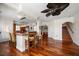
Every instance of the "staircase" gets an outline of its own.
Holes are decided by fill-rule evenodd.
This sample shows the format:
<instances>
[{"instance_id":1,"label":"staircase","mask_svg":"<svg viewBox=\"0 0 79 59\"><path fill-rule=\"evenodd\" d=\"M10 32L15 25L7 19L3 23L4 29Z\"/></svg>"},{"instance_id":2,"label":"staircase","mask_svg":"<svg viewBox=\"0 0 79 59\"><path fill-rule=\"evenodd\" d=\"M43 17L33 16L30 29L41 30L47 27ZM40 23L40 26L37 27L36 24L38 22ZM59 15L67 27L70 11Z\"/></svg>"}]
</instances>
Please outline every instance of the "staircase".
<instances>
[{"instance_id":1,"label":"staircase","mask_svg":"<svg viewBox=\"0 0 79 59\"><path fill-rule=\"evenodd\" d=\"M62 31L63 39L63 43L65 42L68 43L66 42L71 43L73 42L71 37L66 26L64 26L63 28L62 26Z\"/></svg>"}]
</instances>

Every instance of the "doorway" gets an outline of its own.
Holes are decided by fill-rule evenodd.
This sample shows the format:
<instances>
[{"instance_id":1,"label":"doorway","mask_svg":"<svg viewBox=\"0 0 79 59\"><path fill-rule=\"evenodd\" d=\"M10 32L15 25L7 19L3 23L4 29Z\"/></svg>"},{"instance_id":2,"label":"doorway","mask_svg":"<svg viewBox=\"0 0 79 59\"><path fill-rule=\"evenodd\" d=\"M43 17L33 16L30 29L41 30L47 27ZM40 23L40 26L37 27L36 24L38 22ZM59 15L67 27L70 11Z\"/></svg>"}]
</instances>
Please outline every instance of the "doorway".
<instances>
[{"instance_id":1,"label":"doorway","mask_svg":"<svg viewBox=\"0 0 79 59\"><path fill-rule=\"evenodd\" d=\"M43 39L48 39L48 26L46 25L42 25L44 26L40 26L40 31Z\"/></svg>"},{"instance_id":2,"label":"doorway","mask_svg":"<svg viewBox=\"0 0 79 59\"><path fill-rule=\"evenodd\" d=\"M73 23L69 22L64 22L66 23L62 24L62 40L63 38L62 42L64 43L67 42L72 43L73 41L71 35L73 35L73 29L72 31L73 25Z\"/></svg>"}]
</instances>

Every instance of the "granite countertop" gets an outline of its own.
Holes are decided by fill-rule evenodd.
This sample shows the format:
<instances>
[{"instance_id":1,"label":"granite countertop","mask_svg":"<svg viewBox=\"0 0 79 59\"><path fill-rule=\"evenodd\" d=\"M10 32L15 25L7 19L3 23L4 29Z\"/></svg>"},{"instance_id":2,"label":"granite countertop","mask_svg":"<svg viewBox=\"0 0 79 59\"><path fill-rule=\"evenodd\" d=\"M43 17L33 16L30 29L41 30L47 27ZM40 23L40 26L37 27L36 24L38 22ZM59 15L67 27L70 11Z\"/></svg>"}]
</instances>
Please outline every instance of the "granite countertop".
<instances>
[{"instance_id":1,"label":"granite countertop","mask_svg":"<svg viewBox=\"0 0 79 59\"><path fill-rule=\"evenodd\" d=\"M23 33L19 32L21 31L16 31L16 35L19 35L24 36L29 34L27 33L36 33L36 31L31 31Z\"/></svg>"},{"instance_id":2,"label":"granite countertop","mask_svg":"<svg viewBox=\"0 0 79 59\"><path fill-rule=\"evenodd\" d=\"M17 31L16 34L17 35L23 36L28 35L28 32L22 33L19 31Z\"/></svg>"}]
</instances>

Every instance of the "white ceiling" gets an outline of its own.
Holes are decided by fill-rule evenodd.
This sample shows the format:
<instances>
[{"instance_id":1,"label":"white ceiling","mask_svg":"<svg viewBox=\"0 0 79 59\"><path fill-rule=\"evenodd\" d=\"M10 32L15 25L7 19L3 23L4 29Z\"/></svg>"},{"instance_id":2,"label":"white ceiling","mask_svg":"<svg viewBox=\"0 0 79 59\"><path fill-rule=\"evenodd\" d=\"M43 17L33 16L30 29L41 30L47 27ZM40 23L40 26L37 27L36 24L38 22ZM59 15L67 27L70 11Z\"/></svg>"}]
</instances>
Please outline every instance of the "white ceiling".
<instances>
[{"instance_id":1,"label":"white ceiling","mask_svg":"<svg viewBox=\"0 0 79 59\"><path fill-rule=\"evenodd\" d=\"M46 17L45 14L42 14L41 11L45 9L46 9L46 7L47 3L18 3L20 4L16 3L12 4L10 3L6 3L8 4L0 4L0 10L3 12L1 13L6 15L7 14L12 17L16 17L17 15L26 16L28 20L29 19L31 21L35 21L38 17L38 20L44 21L48 21L61 18L70 17L74 16L75 15L79 12L79 3L72 3L68 6L70 7L67 7L64 11L63 10L59 16L52 16Z\"/></svg>"}]
</instances>

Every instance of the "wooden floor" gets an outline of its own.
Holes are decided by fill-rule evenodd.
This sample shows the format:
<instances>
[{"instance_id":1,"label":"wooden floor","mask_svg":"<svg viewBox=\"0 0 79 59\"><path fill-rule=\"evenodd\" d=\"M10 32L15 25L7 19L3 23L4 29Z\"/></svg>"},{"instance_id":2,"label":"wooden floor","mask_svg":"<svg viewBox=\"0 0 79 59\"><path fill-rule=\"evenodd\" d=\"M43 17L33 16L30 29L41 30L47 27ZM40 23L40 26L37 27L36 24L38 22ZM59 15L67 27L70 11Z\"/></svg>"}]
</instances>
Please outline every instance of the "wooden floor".
<instances>
[{"instance_id":1,"label":"wooden floor","mask_svg":"<svg viewBox=\"0 0 79 59\"><path fill-rule=\"evenodd\" d=\"M48 39L48 40L43 39L45 40L40 40L40 42L38 46L40 47L36 48L31 48L29 53L26 52L28 51L26 51L22 53L17 50L17 49L12 46L11 45L9 42L0 43L0 55L3 56L78 56L79 54L79 46L78 46L75 44L73 42L69 35L69 34L66 28L63 28L63 41L61 42L62 41L57 41L53 39L49 38ZM67 41L66 42L66 40L67 40Z\"/></svg>"}]
</instances>

